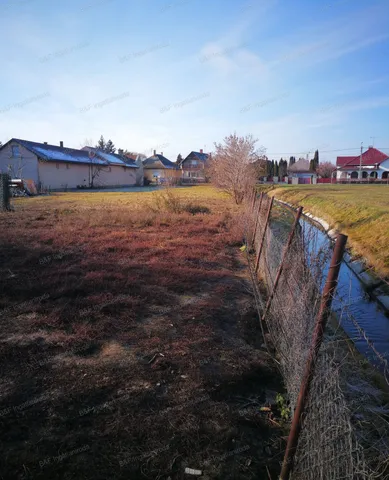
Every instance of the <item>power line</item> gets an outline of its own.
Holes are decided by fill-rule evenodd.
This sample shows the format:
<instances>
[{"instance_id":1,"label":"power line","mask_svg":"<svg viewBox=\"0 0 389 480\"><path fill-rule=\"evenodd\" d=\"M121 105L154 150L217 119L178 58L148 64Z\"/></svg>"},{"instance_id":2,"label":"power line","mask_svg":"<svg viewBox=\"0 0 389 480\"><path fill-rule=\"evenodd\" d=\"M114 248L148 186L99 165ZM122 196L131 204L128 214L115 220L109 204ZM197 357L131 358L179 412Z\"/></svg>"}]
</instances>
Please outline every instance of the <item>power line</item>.
<instances>
[{"instance_id":1,"label":"power line","mask_svg":"<svg viewBox=\"0 0 389 480\"><path fill-rule=\"evenodd\" d=\"M304 150L306 151L296 152L290 152L292 151L284 152L280 152L276 153L272 152L270 153L266 152L266 155L291 155L306 154L310 152L312 152L312 150ZM324 153L337 152L355 150L360 150L360 147L354 147L352 148L341 149L329 150L322 150L318 149L320 153ZM389 147L373 147L379 150L389 150Z\"/></svg>"},{"instance_id":2,"label":"power line","mask_svg":"<svg viewBox=\"0 0 389 480\"><path fill-rule=\"evenodd\" d=\"M306 151L294 152L289 151L287 152L283 152L273 153L275 152L267 153L266 151L266 155L276 155L299 154L305 154L308 152L313 151L311 150L304 150ZM322 153L336 152L341 151L358 150L361 148L357 147L359 148L352 147L354 148L339 149L333 150L318 150Z\"/></svg>"}]
</instances>

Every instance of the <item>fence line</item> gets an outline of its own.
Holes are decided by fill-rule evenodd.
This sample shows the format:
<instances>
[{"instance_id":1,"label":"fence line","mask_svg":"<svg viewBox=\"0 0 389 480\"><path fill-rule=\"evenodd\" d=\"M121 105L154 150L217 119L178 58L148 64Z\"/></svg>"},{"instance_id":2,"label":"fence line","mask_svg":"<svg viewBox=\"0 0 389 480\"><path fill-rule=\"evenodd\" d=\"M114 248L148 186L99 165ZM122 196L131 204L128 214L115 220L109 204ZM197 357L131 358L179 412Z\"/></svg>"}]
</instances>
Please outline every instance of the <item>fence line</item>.
<instances>
[{"instance_id":1,"label":"fence line","mask_svg":"<svg viewBox=\"0 0 389 480\"><path fill-rule=\"evenodd\" d=\"M331 324L326 326L330 303L334 297L335 278L323 299L321 289L324 285L330 259L333 253L331 243L321 244L316 227L310 224L300 224L301 211L273 203L273 199L263 193L259 198L252 196L247 204L246 243L255 298L266 347L269 337L276 354L276 360L283 377L294 418L294 432L298 424L299 434L289 445L280 479L307 480L324 480L389 478L389 423L375 416L375 427L367 430L365 421L356 422L355 416L362 415L363 419L373 420L372 405L382 393L378 394L358 370L359 366L347 348L348 343L343 333ZM308 383L309 388L302 395L306 401L303 409L298 401L302 386ZM334 258L333 267L330 272L339 268L339 256L343 241L338 243L338 256ZM259 280L265 287L268 296L265 301L259 287ZM367 385L375 395L360 395ZM350 377L355 383L350 387Z\"/></svg>"},{"instance_id":2,"label":"fence line","mask_svg":"<svg viewBox=\"0 0 389 480\"><path fill-rule=\"evenodd\" d=\"M9 211L10 209L10 176L7 174L0 174L0 211Z\"/></svg>"}]
</instances>

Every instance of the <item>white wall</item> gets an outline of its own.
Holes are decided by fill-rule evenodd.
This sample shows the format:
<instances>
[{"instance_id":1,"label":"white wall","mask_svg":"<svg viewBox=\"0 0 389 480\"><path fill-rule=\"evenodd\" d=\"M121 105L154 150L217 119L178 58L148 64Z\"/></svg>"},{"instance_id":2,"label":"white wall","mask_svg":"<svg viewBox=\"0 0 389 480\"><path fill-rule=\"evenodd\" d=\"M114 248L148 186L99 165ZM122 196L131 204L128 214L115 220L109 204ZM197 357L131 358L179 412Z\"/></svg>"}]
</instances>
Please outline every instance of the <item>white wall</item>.
<instances>
[{"instance_id":1,"label":"white wall","mask_svg":"<svg viewBox=\"0 0 389 480\"><path fill-rule=\"evenodd\" d=\"M25 179L32 179L37 185L39 181L38 170L38 161L35 155L25 148L19 145L19 151L21 157L17 158L12 158L12 152L11 145L18 145L16 142L11 142L10 144L5 146L0 152L0 169L1 173L10 173L8 167L10 164L15 172L20 169L22 173L21 176Z\"/></svg>"},{"instance_id":2,"label":"white wall","mask_svg":"<svg viewBox=\"0 0 389 480\"><path fill-rule=\"evenodd\" d=\"M43 188L58 189L75 188L79 185L89 186L90 180L90 165L86 164L81 164L66 162L57 162L52 161L48 162L39 162L39 175ZM133 186L136 182L136 169L126 167L125 171L122 166L111 165L110 167L104 166L99 172L94 179L94 187L100 187Z\"/></svg>"},{"instance_id":3,"label":"white wall","mask_svg":"<svg viewBox=\"0 0 389 480\"><path fill-rule=\"evenodd\" d=\"M362 168L362 173L366 172L368 176L368 178L371 178L370 175L373 172L377 172L377 179L381 179L384 172L389 172L389 160L385 160L385 161L381 163L380 167L377 171L372 168ZM343 170L344 171L337 170L336 175L337 179L343 179L341 180L350 179L352 171L353 172L357 172L358 174L358 178L355 179L359 179L359 171L359 167L345 171Z\"/></svg>"},{"instance_id":4,"label":"white wall","mask_svg":"<svg viewBox=\"0 0 389 480\"><path fill-rule=\"evenodd\" d=\"M38 157L16 142L12 142L0 150L0 173L9 173L9 165L11 165L14 171L21 169L23 179L32 179L38 187L39 182L43 188L58 189L75 188L79 185L89 186L90 178L90 165L67 162L43 161L38 161ZM125 169L121 166L111 165L109 170L106 166L95 179L95 186L103 186L107 187L122 186L132 186L136 184L138 172L139 182L143 181L143 167L138 169L126 167ZM13 158L11 145L18 145L21 157Z\"/></svg>"},{"instance_id":5,"label":"white wall","mask_svg":"<svg viewBox=\"0 0 389 480\"><path fill-rule=\"evenodd\" d=\"M99 173L95 178L94 182L95 186L105 187L112 186L132 186L136 184L136 170L138 169L132 168L113 165L109 167L104 166Z\"/></svg>"},{"instance_id":6,"label":"white wall","mask_svg":"<svg viewBox=\"0 0 389 480\"><path fill-rule=\"evenodd\" d=\"M39 164L39 178L43 188L58 189L75 188L79 185L89 186L89 165L85 164L81 164L49 161L41 161Z\"/></svg>"},{"instance_id":7,"label":"white wall","mask_svg":"<svg viewBox=\"0 0 389 480\"><path fill-rule=\"evenodd\" d=\"M378 177L381 178L382 178L382 174L385 172L389 172L389 159L386 160L380 164L380 167L378 171Z\"/></svg>"}]
</instances>

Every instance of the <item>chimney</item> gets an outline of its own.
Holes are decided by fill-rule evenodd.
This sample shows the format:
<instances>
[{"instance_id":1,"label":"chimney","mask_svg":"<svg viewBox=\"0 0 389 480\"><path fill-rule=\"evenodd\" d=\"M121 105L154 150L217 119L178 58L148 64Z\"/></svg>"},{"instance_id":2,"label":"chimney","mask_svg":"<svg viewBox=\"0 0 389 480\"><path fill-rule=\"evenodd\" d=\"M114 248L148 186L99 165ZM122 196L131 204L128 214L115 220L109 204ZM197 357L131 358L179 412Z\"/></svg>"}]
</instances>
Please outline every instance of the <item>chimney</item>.
<instances>
[{"instance_id":1,"label":"chimney","mask_svg":"<svg viewBox=\"0 0 389 480\"><path fill-rule=\"evenodd\" d=\"M200 149L200 153L203 154L203 149Z\"/></svg>"},{"instance_id":2,"label":"chimney","mask_svg":"<svg viewBox=\"0 0 389 480\"><path fill-rule=\"evenodd\" d=\"M369 149L374 148L373 145L369 145L368 149L369 147Z\"/></svg>"},{"instance_id":3,"label":"chimney","mask_svg":"<svg viewBox=\"0 0 389 480\"><path fill-rule=\"evenodd\" d=\"M155 149L153 155L155 156L156 155L156 151Z\"/></svg>"},{"instance_id":4,"label":"chimney","mask_svg":"<svg viewBox=\"0 0 389 480\"><path fill-rule=\"evenodd\" d=\"M163 156L163 152L159 153Z\"/></svg>"},{"instance_id":5,"label":"chimney","mask_svg":"<svg viewBox=\"0 0 389 480\"><path fill-rule=\"evenodd\" d=\"M45 145L49 144L47 143L49 142L44 142Z\"/></svg>"},{"instance_id":6,"label":"chimney","mask_svg":"<svg viewBox=\"0 0 389 480\"><path fill-rule=\"evenodd\" d=\"M63 148L63 141L60 141L60 147Z\"/></svg>"}]
</instances>

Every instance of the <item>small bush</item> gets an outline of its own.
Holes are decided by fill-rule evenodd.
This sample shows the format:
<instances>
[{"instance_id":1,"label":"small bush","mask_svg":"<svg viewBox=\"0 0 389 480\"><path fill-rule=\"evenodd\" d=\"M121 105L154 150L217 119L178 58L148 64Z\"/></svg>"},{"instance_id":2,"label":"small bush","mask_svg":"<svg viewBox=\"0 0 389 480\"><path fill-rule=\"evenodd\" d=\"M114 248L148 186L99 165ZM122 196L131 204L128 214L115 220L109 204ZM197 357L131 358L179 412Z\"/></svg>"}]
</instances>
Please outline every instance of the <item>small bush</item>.
<instances>
[{"instance_id":1,"label":"small bush","mask_svg":"<svg viewBox=\"0 0 389 480\"><path fill-rule=\"evenodd\" d=\"M159 212L164 211L177 214L186 212L194 215L200 213L207 213L207 214L211 212L209 208L192 202L188 202L184 200L170 189L166 189L166 190L153 194L153 202L149 204L149 208L155 213Z\"/></svg>"},{"instance_id":2,"label":"small bush","mask_svg":"<svg viewBox=\"0 0 389 480\"><path fill-rule=\"evenodd\" d=\"M184 209L185 211L194 215L199 213L208 214L210 213L210 209L207 207L200 205L195 204L191 202L188 202L184 207Z\"/></svg>"}]
</instances>

